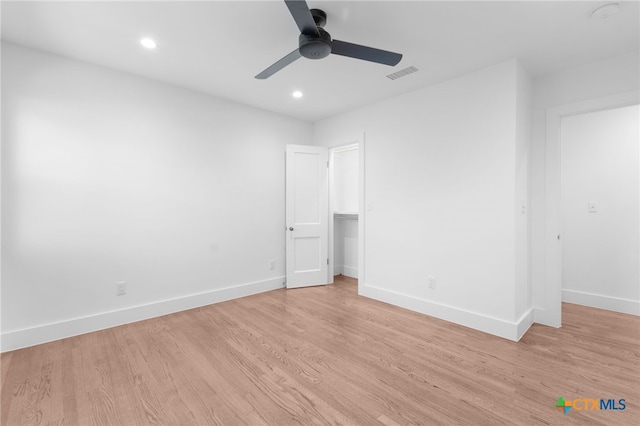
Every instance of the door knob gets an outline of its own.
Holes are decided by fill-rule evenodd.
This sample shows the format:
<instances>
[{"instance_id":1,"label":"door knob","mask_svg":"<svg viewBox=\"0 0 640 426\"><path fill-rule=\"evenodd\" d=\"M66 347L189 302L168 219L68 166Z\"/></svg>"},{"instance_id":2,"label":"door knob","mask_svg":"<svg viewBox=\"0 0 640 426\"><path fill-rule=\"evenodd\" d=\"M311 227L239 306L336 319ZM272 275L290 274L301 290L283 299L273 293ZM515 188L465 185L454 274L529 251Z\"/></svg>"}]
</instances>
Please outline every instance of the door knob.
<instances>
[{"instance_id":1,"label":"door knob","mask_svg":"<svg viewBox=\"0 0 640 426\"><path fill-rule=\"evenodd\" d=\"M295 229L293 227L289 227L289 230L292 231Z\"/></svg>"}]
</instances>

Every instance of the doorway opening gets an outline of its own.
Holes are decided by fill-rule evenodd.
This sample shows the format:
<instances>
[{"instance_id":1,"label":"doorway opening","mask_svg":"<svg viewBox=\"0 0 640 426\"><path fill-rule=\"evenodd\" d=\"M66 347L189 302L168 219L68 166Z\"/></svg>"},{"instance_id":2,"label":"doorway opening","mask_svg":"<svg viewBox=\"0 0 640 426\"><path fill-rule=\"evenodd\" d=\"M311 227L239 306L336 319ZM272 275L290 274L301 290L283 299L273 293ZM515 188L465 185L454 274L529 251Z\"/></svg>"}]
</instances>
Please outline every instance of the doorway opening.
<instances>
[{"instance_id":1,"label":"doorway opening","mask_svg":"<svg viewBox=\"0 0 640 426\"><path fill-rule=\"evenodd\" d=\"M330 282L334 282L334 277L341 276L352 280L341 279L340 283L357 281L359 289L363 282L364 266L364 150L363 138L357 138L346 144L331 148L329 153L330 209L329 232L329 266Z\"/></svg>"},{"instance_id":2,"label":"doorway opening","mask_svg":"<svg viewBox=\"0 0 640 426\"><path fill-rule=\"evenodd\" d=\"M632 105L563 117L561 124L561 157L562 301L597 308L640 315L640 201L640 158L639 127L640 105Z\"/></svg>"},{"instance_id":3,"label":"doorway opening","mask_svg":"<svg viewBox=\"0 0 640 426\"><path fill-rule=\"evenodd\" d=\"M562 323L563 253L562 216L562 188L561 184L562 164L562 118L583 114L640 104L640 98L637 90L585 101L550 108L547 110L546 131L545 183L544 254L544 280L543 287L539 289L541 306L535 309L535 322L555 327L561 327Z\"/></svg>"}]
</instances>

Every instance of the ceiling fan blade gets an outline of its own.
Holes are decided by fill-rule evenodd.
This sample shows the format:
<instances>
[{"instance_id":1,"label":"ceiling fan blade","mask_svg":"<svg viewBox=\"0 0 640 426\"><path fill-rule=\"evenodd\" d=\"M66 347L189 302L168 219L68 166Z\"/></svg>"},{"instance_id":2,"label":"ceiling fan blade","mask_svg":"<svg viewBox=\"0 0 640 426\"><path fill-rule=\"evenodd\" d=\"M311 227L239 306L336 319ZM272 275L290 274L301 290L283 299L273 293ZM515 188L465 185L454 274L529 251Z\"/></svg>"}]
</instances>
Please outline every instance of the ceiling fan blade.
<instances>
[{"instance_id":1,"label":"ceiling fan blade","mask_svg":"<svg viewBox=\"0 0 640 426\"><path fill-rule=\"evenodd\" d=\"M305 0L284 0L301 33L307 35L319 35L315 21Z\"/></svg>"},{"instance_id":2,"label":"ceiling fan blade","mask_svg":"<svg viewBox=\"0 0 640 426\"><path fill-rule=\"evenodd\" d=\"M273 64L254 77L257 79L265 79L269 77L282 69L296 60L302 56L297 48L295 50Z\"/></svg>"},{"instance_id":3,"label":"ceiling fan blade","mask_svg":"<svg viewBox=\"0 0 640 426\"><path fill-rule=\"evenodd\" d=\"M378 63L393 66L399 63L402 58L402 54L392 52L342 41L333 39L331 46L331 53L354 58Z\"/></svg>"}]
</instances>

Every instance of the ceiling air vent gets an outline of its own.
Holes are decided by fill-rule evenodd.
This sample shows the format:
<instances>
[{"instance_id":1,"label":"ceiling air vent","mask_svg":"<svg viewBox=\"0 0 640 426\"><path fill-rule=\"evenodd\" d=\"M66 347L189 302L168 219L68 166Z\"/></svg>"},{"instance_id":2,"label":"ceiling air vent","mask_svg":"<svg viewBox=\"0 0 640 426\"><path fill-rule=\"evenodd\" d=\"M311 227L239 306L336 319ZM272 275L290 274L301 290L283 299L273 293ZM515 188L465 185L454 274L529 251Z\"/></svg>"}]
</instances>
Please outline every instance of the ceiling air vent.
<instances>
[{"instance_id":1,"label":"ceiling air vent","mask_svg":"<svg viewBox=\"0 0 640 426\"><path fill-rule=\"evenodd\" d=\"M394 73L385 76L392 80L396 80L397 79L418 71L418 68L414 66L410 66L410 67L405 68Z\"/></svg>"}]
</instances>

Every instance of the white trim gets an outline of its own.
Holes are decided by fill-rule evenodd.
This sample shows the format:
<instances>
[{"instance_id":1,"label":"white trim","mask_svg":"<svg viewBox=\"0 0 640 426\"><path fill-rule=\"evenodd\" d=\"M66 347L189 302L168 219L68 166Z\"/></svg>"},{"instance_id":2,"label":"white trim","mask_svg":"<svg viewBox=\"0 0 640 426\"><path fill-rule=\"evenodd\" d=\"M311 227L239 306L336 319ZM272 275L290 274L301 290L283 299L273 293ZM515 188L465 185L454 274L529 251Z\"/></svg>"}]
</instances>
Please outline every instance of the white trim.
<instances>
[{"instance_id":1,"label":"white trim","mask_svg":"<svg viewBox=\"0 0 640 426\"><path fill-rule=\"evenodd\" d=\"M332 149L332 153L339 153L351 151L359 149L359 143L357 142L352 144L336 147Z\"/></svg>"},{"instance_id":2,"label":"white trim","mask_svg":"<svg viewBox=\"0 0 640 426\"><path fill-rule=\"evenodd\" d=\"M559 325L553 325L549 320L549 316L546 312L545 309L541 308L534 307L533 310L533 317L534 323L537 323L552 327L558 328L561 326Z\"/></svg>"},{"instance_id":3,"label":"white trim","mask_svg":"<svg viewBox=\"0 0 640 426\"><path fill-rule=\"evenodd\" d=\"M544 253L544 306L535 310L535 321L550 326L561 327L562 277L562 260L561 256L562 248L561 240L557 238L561 233L561 121L563 117L638 104L640 100L640 91L630 91L595 99L548 108L546 118L545 199L545 225L544 236L545 240Z\"/></svg>"},{"instance_id":4,"label":"white trim","mask_svg":"<svg viewBox=\"0 0 640 426\"><path fill-rule=\"evenodd\" d=\"M640 316L640 301L597 294L574 290L562 289L562 301L591 307Z\"/></svg>"},{"instance_id":5,"label":"white trim","mask_svg":"<svg viewBox=\"0 0 640 426\"><path fill-rule=\"evenodd\" d=\"M342 265L342 274L348 277L354 278L358 279L358 268L353 266Z\"/></svg>"},{"instance_id":6,"label":"white trim","mask_svg":"<svg viewBox=\"0 0 640 426\"><path fill-rule=\"evenodd\" d=\"M519 341L533 324L534 322L535 313L533 309L529 309L528 311L524 313L520 319L516 323L516 341Z\"/></svg>"},{"instance_id":7,"label":"white trim","mask_svg":"<svg viewBox=\"0 0 640 426\"><path fill-rule=\"evenodd\" d=\"M365 226L367 213L365 207L365 176L366 163L365 148L366 132L360 133L359 142L359 209L358 232L358 294L362 294L365 283Z\"/></svg>"},{"instance_id":8,"label":"white trim","mask_svg":"<svg viewBox=\"0 0 640 426\"><path fill-rule=\"evenodd\" d=\"M231 286L202 293L154 302L148 304L135 306L119 310L101 313L89 316L75 318L54 323L45 324L34 327L6 332L1 335L1 351L5 352L100 330L191 309L268 291L282 288L285 277L281 276L267 280Z\"/></svg>"},{"instance_id":9,"label":"white trim","mask_svg":"<svg viewBox=\"0 0 640 426\"><path fill-rule=\"evenodd\" d=\"M341 265L334 265L333 271L334 277L340 275L342 275L353 278L358 278L358 268L353 266Z\"/></svg>"},{"instance_id":10,"label":"white trim","mask_svg":"<svg viewBox=\"0 0 640 426\"><path fill-rule=\"evenodd\" d=\"M527 311L518 321L512 322L470 311L396 292L367 284L360 287L360 295L414 311L500 337L517 342L532 324L533 314L531 310Z\"/></svg>"},{"instance_id":11,"label":"white trim","mask_svg":"<svg viewBox=\"0 0 640 426\"><path fill-rule=\"evenodd\" d=\"M334 152L336 148L333 147L329 149L328 159L329 163L328 177L329 181L329 206L328 213L329 217L328 222L328 257L329 261L328 266L327 284L334 284L334 276L342 273L342 265L335 265L334 241L335 225L334 211L335 209L335 202L334 198L335 194L334 185L335 185L334 172Z\"/></svg>"}]
</instances>

